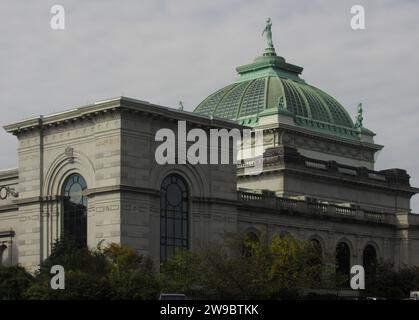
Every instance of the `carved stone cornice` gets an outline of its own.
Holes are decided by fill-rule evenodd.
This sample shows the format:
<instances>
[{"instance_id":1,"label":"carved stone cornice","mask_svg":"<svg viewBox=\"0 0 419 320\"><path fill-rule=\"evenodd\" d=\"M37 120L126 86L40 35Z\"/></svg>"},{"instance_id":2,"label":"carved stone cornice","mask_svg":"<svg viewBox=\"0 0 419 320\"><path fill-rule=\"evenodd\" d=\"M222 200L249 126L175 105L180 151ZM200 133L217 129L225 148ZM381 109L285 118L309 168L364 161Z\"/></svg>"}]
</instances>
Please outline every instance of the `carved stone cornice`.
<instances>
[{"instance_id":1,"label":"carved stone cornice","mask_svg":"<svg viewBox=\"0 0 419 320\"><path fill-rule=\"evenodd\" d=\"M194 113L161 106L138 100L125 97L119 97L113 99L97 102L93 104L78 108L68 111L47 116L34 118L5 126L4 128L7 132L15 135L19 135L36 130L44 129L55 126L59 126L85 120L91 121L92 119L113 113L127 112L140 113L173 120L174 121L181 120L190 121L197 125L201 125L205 127L216 128L225 128L230 129L235 128L242 129L247 128L234 121L200 115Z\"/></svg>"}]
</instances>

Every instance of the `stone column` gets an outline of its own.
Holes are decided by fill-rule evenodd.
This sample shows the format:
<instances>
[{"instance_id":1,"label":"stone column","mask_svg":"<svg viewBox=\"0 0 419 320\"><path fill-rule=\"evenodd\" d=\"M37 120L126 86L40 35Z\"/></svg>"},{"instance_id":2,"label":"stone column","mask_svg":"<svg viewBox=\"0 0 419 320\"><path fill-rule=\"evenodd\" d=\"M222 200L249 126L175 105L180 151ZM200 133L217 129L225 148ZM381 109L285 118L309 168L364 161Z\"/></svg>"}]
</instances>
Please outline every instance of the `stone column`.
<instances>
[{"instance_id":1,"label":"stone column","mask_svg":"<svg viewBox=\"0 0 419 320\"><path fill-rule=\"evenodd\" d=\"M61 202L60 198L55 200L52 206L51 219L51 237L50 244L51 250L53 245L60 237L61 235L61 221L60 217L61 206Z\"/></svg>"},{"instance_id":2,"label":"stone column","mask_svg":"<svg viewBox=\"0 0 419 320\"><path fill-rule=\"evenodd\" d=\"M396 215L397 220L396 231L396 245L398 256L395 256L395 267L398 268L406 264L407 266L409 263L409 232L408 213L401 213Z\"/></svg>"},{"instance_id":3,"label":"stone column","mask_svg":"<svg viewBox=\"0 0 419 320\"><path fill-rule=\"evenodd\" d=\"M49 211L48 213L49 208L48 204L45 204L44 207L45 212L41 212L40 221L41 236L40 241L41 253L41 261L45 260L48 256L49 238Z\"/></svg>"}]
</instances>

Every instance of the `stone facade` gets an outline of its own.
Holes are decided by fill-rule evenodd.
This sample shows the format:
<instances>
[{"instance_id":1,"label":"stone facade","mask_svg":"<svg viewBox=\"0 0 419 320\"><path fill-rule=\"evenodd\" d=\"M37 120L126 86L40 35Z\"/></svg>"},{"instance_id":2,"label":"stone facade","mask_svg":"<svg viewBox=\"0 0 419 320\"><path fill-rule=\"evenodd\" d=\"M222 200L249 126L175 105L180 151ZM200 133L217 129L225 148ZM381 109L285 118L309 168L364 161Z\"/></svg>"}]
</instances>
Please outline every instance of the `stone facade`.
<instances>
[{"instance_id":1,"label":"stone facade","mask_svg":"<svg viewBox=\"0 0 419 320\"><path fill-rule=\"evenodd\" d=\"M419 216L410 212L410 197L418 191L409 185L409 177L404 170L396 169L380 171L373 171L373 154L381 148L370 142L362 144L346 143L291 128L280 128L262 122L257 130L263 130L265 150L263 157L264 171L258 175L246 175L243 170L252 161L243 161L238 167L234 164L189 165L185 164L159 165L155 159L155 150L161 142L155 141L156 132L162 128L177 130L177 121L186 121L188 129L199 128L208 132L211 128L244 129L234 122L154 105L145 102L122 97L53 115L29 120L6 126L6 131L15 135L19 142L18 154L19 158L18 169L0 171L0 252L3 265L20 264L32 270L51 253L51 245L63 232L63 185L68 176L77 173L85 179L87 186L87 245L92 248L102 241L120 243L134 248L140 253L150 255L158 262L160 258L160 215L161 183L168 175L175 173L183 178L188 186L189 211L188 246L192 251L212 241L221 241L225 232L252 232L270 235L286 232L301 239L315 239L321 244L325 257L334 259L337 242L345 241L351 250L351 263L362 263L362 252L366 245L373 245L379 257L393 261L398 265L406 263L419 265Z\"/></svg>"},{"instance_id":2,"label":"stone facade","mask_svg":"<svg viewBox=\"0 0 419 320\"><path fill-rule=\"evenodd\" d=\"M60 236L63 225L62 200L62 190L65 179L75 173L80 174L86 181L88 188L87 244L92 248L101 241L112 242L130 245L141 253L150 255L159 260L160 220L160 183L168 173L176 172L185 179L190 187L190 248L201 245L207 241L221 237L224 231L235 231L237 223L237 210L231 205L237 202L235 165L157 165L154 156L157 145L154 134L161 128L175 128L177 120L186 120L189 125L205 128L234 128L239 126L230 121L212 120L186 112L181 112L126 98L119 98L75 110L6 127L7 131L14 133L19 139L19 170L0 172L1 186L13 188L20 193L16 198L9 194L0 201L0 231L13 230L13 235L7 233L7 251L13 251L13 260L7 260L7 264L18 263L32 269L50 254L52 243Z\"/></svg>"}]
</instances>

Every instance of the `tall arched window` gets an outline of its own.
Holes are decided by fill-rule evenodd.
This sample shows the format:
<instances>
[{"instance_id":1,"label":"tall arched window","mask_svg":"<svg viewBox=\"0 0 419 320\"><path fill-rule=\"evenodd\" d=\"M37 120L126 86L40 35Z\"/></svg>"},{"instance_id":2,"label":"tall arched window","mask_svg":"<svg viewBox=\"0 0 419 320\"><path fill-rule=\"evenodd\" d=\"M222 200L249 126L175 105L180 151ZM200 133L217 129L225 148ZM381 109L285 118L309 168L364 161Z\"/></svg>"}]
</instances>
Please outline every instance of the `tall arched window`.
<instances>
[{"instance_id":1,"label":"tall arched window","mask_svg":"<svg viewBox=\"0 0 419 320\"><path fill-rule=\"evenodd\" d=\"M307 262L308 267L312 268L312 278L316 283L318 285L321 283L323 275L322 274L323 252L321 244L319 240L312 238L314 239L310 239L311 247L312 251L310 256Z\"/></svg>"},{"instance_id":2,"label":"tall arched window","mask_svg":"<svg viewBox=\"0 0 419 320\"><path fill-rule=\"evenodd\" d=\"M189 214L188 189L185 180L180 176L176 174L173 174L166 177L162 183L161 188L160 229L160 255L161 261L164 261L175 253L176 249L189 249Z\"/></svg>"},{"instance_id":3,"label":"tall arched window","mask_svg":"<svg viewBox=\"0 0 419 320\"><path fill-rule=\"evenodd\" d=\"M372 275L375 274L376 270L377 258L377 254L375 249L372 245L368 245L364 248L363 255L363 266L367 277Z\"/></svg>"},{"instance_id":4,"label":"tall arched window","mask_svg":"<svg viewBox=\"0 0 419 320\"><path fill-rule=\"evenodd\" d=\"M3 244L0 244L0 265L4 265L3 256L3 255L7 248L7 246Z\"/></svg>"},{"instance_id":5,"label":"tall arched window","mask_svg":"<svg viewBox=\"0 0 419 320\"><path fill-rule=\"evenodd\" d=\"M78 174L72 174L65 181L62 192L64 197L63 206L63 236L67 237L76 242L80 247L87 247L87 198L83 192L87 189L87 185L83 177Z\"/></svg>"},{"instance_id":6,"label":"tall arched window","mask_svg":"<svg viewBox=\"0 0 419 320\"><path fill-rule=\"evenodd\" d=\"M252 252L252 246L258 243L259 241L259 237L255 232L251 231L250 231L246 233L243 239L242 248L242 252L244 256L249 257L251 256Z\"/></svg>"},{"instance_id":7,"label":"tall arched window","mask_svg":"<svg viewBox=\"0 0 419 320\"><path fill-rule=\"evenodd\" d=\"M337 245L336 250L336 272L338 276L342 278L343 285L347 286L349 285L350 269L350 250L348 245L344 242L341 242Z\"/></svg>"},{"instance_id":8,"label":"tall arched window","mask_svg":"<svg viewBox=\"0 0 419 320\"><path fill-rule=\"evenodd\" d=\"M281 238L286 237L292 238L291 232L290 234L288 231L282 230L279 232L279 235Z\"/></svg>"},{"instance_id":9,"label":"tall arched window","mask_svg":"<svg viewBox=\"0 0 419 320\"><path fill-rule=\"evenodd\" d=\"M314 251L313 257L309 262L310 265L318 265L322 263L323 257L322 247L320 241L314 238L310 240L310 242Z\"/></svg>"}]
</instances>

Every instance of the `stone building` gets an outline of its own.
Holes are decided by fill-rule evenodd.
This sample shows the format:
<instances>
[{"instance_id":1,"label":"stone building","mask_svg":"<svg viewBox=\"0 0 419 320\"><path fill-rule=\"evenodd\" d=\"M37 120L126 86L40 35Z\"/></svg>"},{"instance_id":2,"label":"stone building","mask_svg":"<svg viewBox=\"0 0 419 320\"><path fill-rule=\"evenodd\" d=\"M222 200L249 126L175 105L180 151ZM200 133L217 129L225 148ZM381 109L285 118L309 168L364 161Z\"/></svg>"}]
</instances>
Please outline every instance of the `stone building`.
<instances>
[{"instance_id":1,"label":"stone building","mask_svg":"<svg viewBox=\"0 0 419 320\"><path fill-rule=\"evenodd\" d=\"M103 240L131 246L143 254L151 255L157 262L171 255L176 248L196 249L212 241L222 240L226 232L251 233L256 236L283 234L315 242L325 258L337 262L337 269L347 273L352 264L367 264L378 258L391 260L398 266L405 264L419 264L419 216L411 212L410 199L418 190L410 185L408 173L403 169L374 170L374 155L383 147L374 143L374 133L363 126L361 105L355 123L341 104L327 93L306 83L301 76L303 68L289 63L269 44L263 55L250 64L238 67L236 81L208 96L191 112L154 105L147 102L121 97L104 101L56 114L26 120L6 126L5 130L18 138L18 168L0 172L0 255L2 265L20 264L32 270L50 254L53 242L66 232L83 245L93 247ZM178 121L185 121L188 130L199 128L208 133L212 129L249 129L262 133L263 157L248 157L237 164L171 164L161 165L156 162L155 153L162 141L156 141L156 133L164 127L178 133ZM258 161L263 164L263 171L255 175L251 170ZM214 152L213 146L207 146L207 153Z\"/></svg>"}]
</instances>

